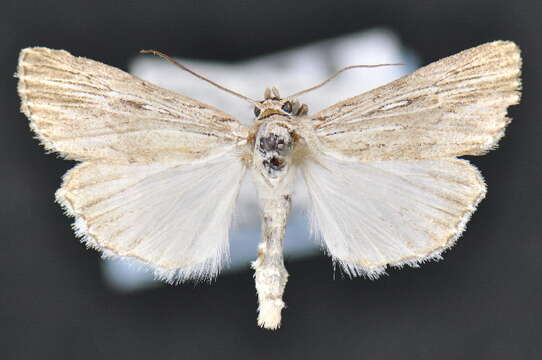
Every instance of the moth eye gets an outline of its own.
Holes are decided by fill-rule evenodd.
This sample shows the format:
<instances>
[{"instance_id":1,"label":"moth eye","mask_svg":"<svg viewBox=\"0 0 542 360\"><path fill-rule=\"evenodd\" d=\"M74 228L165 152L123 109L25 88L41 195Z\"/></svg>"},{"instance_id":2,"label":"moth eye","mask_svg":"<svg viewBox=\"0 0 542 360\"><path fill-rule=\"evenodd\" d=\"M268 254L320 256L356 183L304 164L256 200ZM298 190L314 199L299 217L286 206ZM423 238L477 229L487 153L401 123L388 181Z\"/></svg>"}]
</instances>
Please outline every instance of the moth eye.
<instances>
[{"instance_id":1,"label":"moth eye","mask_svg":"<svg viewBox=\"0 0 542 360\"><path fill-rule=\"evenodd\" d=\"M261 109L257 107L254 107L254 113L257 118L260 114L261 112Z\"/></svg>"},{"instance_id":2,"label":"moth eye","mask_svg":"<svg viewBox=\"0 0 542 360\"><path fill-rule=\"evenodd\" d=\"M286 102L282 105L282 110L288 113L291 113L292 111L292 106L291 102L288 101Z\"/></svg>"}]
</instances>

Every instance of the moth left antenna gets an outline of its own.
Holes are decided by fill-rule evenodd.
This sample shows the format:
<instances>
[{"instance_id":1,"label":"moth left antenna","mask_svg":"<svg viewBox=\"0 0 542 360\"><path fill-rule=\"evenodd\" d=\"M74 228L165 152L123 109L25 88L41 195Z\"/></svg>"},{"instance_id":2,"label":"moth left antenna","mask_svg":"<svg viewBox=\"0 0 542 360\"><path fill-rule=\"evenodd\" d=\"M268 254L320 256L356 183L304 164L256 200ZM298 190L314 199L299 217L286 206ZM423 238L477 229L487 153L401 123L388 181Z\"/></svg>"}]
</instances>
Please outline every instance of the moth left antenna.
<instances>
[{"instance_id":1,"label":"moth left antenna","mask_svg":"<svg viewBox=\"0 0 542 360\"><path fill-rule=\"evenodd\" d=\"M324 81L314 86L295 93L286 98L294 98L305 93L312 91L325 85L335 79L339 75L343 72L351 69L360 68L371 68L387 66L392 66L405 65L401 63L387 63L385 64L360 65L355 65L347 66L341 69Z\"/></svg>"},{"instance_id":2,"label":"moth left antenna","mask_svg":"<svg viewBox=\"0 0 542 360\"><path fill-rule=\"evenodd\" d=\"M145 54L152 54L160 57L166 60L175 65L183 70L188 72L200 79L205 81L214 86L222 90L238 97L252 104L257 107L260 106L258 102L241 94L236 92L221 85L199 74L173 59L173 58L159 51L155 50L140 50L140 53Z\"/></svg>"}]
</instances>

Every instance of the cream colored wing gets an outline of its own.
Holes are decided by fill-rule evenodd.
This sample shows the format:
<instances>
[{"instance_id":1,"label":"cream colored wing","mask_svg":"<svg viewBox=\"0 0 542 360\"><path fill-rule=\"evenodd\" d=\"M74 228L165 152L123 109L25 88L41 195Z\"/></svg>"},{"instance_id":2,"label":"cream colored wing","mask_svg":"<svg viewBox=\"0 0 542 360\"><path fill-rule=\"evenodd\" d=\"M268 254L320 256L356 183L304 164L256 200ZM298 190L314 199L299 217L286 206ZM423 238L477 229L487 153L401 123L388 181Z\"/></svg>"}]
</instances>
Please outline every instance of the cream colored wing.
<instances>
[{"instance_id":1,"label":"cream colored wing","mask_svg":"<svg viewBox=\"0 0 542 360\"><path fill-rule=\"evenodd\" d=\"M90 161L77 165L65 175L63 183L56 195L57 200L76 221L74 225L76 232L88 246L102 251L105 256L117 256L133 258L151 267L159 278L171 282L189 279L208 279L216 276L228 255L228 233L236 200L245 169L237 153L227 153L211 160L195 162L190 164L163 163L143 164L116 164Z\"/></svg>"},{"instance_id":2,"label":"cream colored wing","mask_svg":"<svg viewBox=\"0 0 542 360\"><path fill-rule=\"evenodd\" d=\"M73 56L66 51L43 48L28 48L21 51L18 68L19 90L22 110L30 120L31 127L48 150L57 152L70 159L79 160L103 160L123 163L183 160L189 161L222 154L245 142L248 135L247 129L232 117L210 106L153 85L120 70L92 60Z\"/></svg>"},{"instance_id":3,"label":"cream colored wing","mask_svg":"<svg viewBox=\"0 0 542 360\"><path fill-rule=\"evenodd\" d=\"M375 162L364 162L340 160L322 155L319 159L309 158L300 166L311 198L311 216L313 232L320 237L327 252L351 276L365 275L373 278L383 273L387 265L396 266L408 265L415 266L423 261L440 258L442 252L453 245L464 229L466 223L485 194L484 182L478 170L465 160L447 159L412 161L399 160Z\"/></svg>"},{"instance_id":4,"label":"cream colored wing","mask_svg":"<svg viewBox=\"0 0 542 360\"><path fill-rule=\"evenodd\" d=\"M366 161L432 159L465 155L480 155L495 147L510 120L506 116L508 106L519 103L521 57L519 49L513 42L497 41L469 49L431 64L393 82L363 94L338 103L304 120L305 132L304 136L312 149L344 159L348 158Z\"/></svg>"}]
</instances>

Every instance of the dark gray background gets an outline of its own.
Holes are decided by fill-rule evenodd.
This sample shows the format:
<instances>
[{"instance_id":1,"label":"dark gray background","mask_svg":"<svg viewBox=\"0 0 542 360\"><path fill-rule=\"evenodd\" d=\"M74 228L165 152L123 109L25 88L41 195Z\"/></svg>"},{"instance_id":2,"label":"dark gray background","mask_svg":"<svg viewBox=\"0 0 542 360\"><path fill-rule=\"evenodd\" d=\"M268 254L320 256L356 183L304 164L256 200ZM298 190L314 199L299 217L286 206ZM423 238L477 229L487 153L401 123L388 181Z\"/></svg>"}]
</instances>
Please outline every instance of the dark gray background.
<instances>
[{"instance_id":1,"label":"dark gray background","mask_svg":"<svg viewBox=\"0 0 542 360\"><path fill-rule=\"evenodd\" d=\"M541 172L542 46L540 42L542 6L541 1L331 1L319 0L277 1L67 1L3 1L0 10L0 141L1 237L0 246L0 358L5 359L280 359L460 359L541 359L542 304ZM514 120L498 150L474 161L487 180L490 191L469 224L467 232L441 262L426 264L420 269L393 270L379 281L334 279L330 261L325 256L286 264L291 275L285 296L289 306L284 313L283 329L275 333L256 328L256 299L251 271L222 276L213 284L157 288L132 295L115 293L102 282L97 252L87 251L74 237L67 219L52 198L63 173L74 164L46 155L30 134L25 117L19 113L14 74L18 52L22 47L39 45L63 49L125 69L128 60L139 49L156 48L176 56L234 61L376 26L385 26L397 31L404 43L419 52L424 64L492 39L516 40L524 54L524 95L521 105L510 109Z\"/></svg>"}]
</instances>

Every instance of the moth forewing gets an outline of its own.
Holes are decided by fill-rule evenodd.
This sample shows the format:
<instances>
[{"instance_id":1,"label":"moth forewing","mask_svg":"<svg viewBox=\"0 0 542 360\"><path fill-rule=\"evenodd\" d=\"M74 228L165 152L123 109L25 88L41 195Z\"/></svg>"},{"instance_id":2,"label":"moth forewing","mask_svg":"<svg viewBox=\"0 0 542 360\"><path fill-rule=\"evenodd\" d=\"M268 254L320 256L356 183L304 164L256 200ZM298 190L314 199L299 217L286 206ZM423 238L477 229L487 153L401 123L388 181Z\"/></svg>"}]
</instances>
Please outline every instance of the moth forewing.
<instances>
[{"instance_id":1,"label":"moth forewing","mask_svg":"<svg viewBox=\"0 0 542 360\"><path fill-rule=\"evenodd\" d=\"M65 51L42 48L26 48L20 52L17 74L19 94L21 98L21 110L30 120L31 127L46 148L74 160L93 160L129 163L144 163L174 161L188 162L223 154L246 142L249 129L230 116L212 107L165 89L160 88L118 69L86 58L76 57Z\"/></svg>"},{"instance_id":2,"label":"moth forewing","mask_svg":"<svg viewBox=\"0 0 542 360\"><path fill-rule=\"evenodd\" d=\"M519 48L513 42L497 41L466 50L433 63L397 80L368 92L340 102L310 117L308 122L313 133L311 146L341 158L365 161L401 160L419 160L482 154L495 147L510 120L506 116L507 108L519 102L521 59Z\"/></svg>"}]
</instances>

